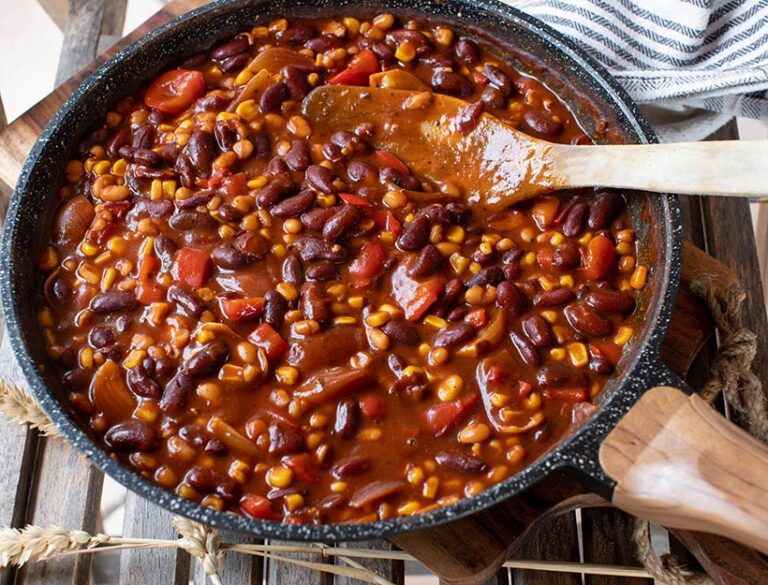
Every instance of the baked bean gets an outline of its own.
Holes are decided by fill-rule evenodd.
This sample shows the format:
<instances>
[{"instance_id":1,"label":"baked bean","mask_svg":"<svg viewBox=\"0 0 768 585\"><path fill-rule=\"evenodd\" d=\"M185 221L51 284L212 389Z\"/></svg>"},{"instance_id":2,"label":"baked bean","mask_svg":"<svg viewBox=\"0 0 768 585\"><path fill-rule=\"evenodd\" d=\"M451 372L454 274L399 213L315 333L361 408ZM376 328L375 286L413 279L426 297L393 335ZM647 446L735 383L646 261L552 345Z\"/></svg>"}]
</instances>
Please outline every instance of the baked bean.
<instances>
[{"instance_id":1,"label":"baked bean","mask_svg":"<svg viewBox=\"0 0 768 585\"><path fill-rule=\"evenodd\" d=\"M133 292L127 291L107 291L98 293L91 299L90 307L93 312L99 314L115 313L121 311L131 311L139 304Z\"/></svg>"},{"instance_id":2,"label":"baked bean","mask_svg":"<svg viewBox=\"0 0 768 585\"><path fill-rule=\"evenodd\" d=\"M142 452L151 451L155 447L157 440L157 436L155 430L147 424L138 420L129 420L117 424L111 427L105 435L105 439L110 446L118 451L133 452Z\"/></svg>"},{"instance_id":3,"label":"baked bean","mask_svg":"<svg viewBox=\"0 0 768 585\"><path fill-rule=\"evenodd\" d=\"M477 475L484 472L487 468L487 464L481 459L464 453L453 451L441 451L435 455L435 461L442 467L468 475Z\"/></svg>"},{"instance_id":4,"label":"baked bean","mask_svg":"<svg viewBox=\"0 0 768 585\"><path fill-rule=\"evenodd\" d=\"M587 305L582 303L578 303L565 307L564 313L572 327L583 334L598 337L602 337L610 334L613 330L613 324L608 320L602 317Z\"/></svg>"}]
</instances>

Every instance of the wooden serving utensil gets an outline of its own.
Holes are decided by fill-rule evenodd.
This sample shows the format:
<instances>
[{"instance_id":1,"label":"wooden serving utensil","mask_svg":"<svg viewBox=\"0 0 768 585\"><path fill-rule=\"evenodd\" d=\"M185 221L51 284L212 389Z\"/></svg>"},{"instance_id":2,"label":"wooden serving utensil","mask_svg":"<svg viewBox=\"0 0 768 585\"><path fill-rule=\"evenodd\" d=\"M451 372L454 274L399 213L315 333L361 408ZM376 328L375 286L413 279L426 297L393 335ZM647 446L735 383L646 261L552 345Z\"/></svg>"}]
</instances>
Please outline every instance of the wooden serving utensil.
<instances>
[{"instance_id":1,"label":"wooden serving utensil","mask_svg":"<svg viewBox=\"0 0 768 585\"><path fill-rule=\"evenodd\" d=\"M487 113L477 114L474 106L460 99L427 91L418 92L395 89L326 85L313 90L304 100L303 111L315 130L331 133L337 130L349 130L364 122L373 122L377 129L374 141L376 146L397 155L416 173L438 182L450 181L461 186L469 202L491 209L498 209L552 190L571 187L610 187L665 193L750 197L756 199L768 197L768 141L721 141L667 144L575 146L552 143L528 136Z\"/></svg>"}]
</instances>

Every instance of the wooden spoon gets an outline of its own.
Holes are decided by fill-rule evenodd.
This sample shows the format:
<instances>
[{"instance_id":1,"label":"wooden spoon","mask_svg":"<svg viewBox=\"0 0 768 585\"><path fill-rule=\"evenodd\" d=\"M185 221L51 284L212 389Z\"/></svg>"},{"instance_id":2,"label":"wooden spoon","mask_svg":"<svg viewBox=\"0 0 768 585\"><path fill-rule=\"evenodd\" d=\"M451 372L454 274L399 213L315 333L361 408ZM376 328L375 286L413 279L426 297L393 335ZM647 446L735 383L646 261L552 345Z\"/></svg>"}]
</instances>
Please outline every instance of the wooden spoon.
<instances>
[{"instance_id":1,"label":"wooden spoon","mask_svg":"<svg viewBox=\"0 0 768 585\"><path fill-rule=\"evenodd\" d=\"M364 122L373 123L376 129L373 141L377 147L396 154L415 172L437 182L450 181L461 186L468 201L493 210L552 190L571 187L613 187L665 193L768 197L768 141L721 141L667 144L573 146L552 143L528 136L485 112L473 119L472 105L459 99L436 93L348 86L320 86L304 98L303 111L315 131L329 134L338 130L350 130Z\"/></svg>"}]
</instances>

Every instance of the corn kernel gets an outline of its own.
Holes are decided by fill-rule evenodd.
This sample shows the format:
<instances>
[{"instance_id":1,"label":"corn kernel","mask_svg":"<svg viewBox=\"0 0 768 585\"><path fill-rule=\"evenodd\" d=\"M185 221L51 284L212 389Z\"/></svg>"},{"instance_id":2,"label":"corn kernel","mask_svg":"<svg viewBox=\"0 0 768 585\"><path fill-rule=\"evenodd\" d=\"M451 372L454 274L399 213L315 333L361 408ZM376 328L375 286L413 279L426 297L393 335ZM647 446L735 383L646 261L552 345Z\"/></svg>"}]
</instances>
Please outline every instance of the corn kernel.
<instances>
[{"instance_id":1,"label":"corn kernel","mask_svg":"<svg viewBox=\"0 0 768 585\"><path fill-rule=\"evenodd\" d=\"M523 402L526 409L531 410L536 410L540 408L541 404L541 396L539 392L532 392Z\"/></svg>"},{"instance_id":2,"label":"corn kernel","mask_svg":"<svg viewBox=\"0 0 768 585\"><path fill-rule=\"evenodd\" d=\"M429 344L425 342L426 343L421 343L418 347L418 351L421 356L427 356L431 349L431 348Z\"/></svg>"},{"instance_id":3,"label":"corn kernel","mask_svg":"<svg viewBox=\"0 0 768 585\"><path fill-rule=\"evenodd\" d=\"M266 475L266 480L272 487L281 488L285 488L291 485L294 479L294 473L290 468L282 466L277 466L270 468Z\"/></svg>"},{"instance_id":4,"label":"corn kernel","mask_svg":"<svg viewBox=\"0 0 768 585\"><path fill-rule=\"evenodd\" d=\"M371 327L366 330L366 334L369 344L375 349L383 351L389 349L391 342L390 337L379 328Z\"/></svg>"},{"instance_id":5,"label":"corn kernel","mask_svg":"<svg viewBox=\"0 0 768 585\"><path fill-rule=\"evenodd\" d=\"M423 320L424 324L432 327L438 329L443 329L448 327L448 322L444 319L436 315L429 315Z\"/></svg>"},{"instance_id":6,"label":"corn kernel","mask_svg":"<svg viewBox=\"0 0 768 585\"><path fill-rule=\"evenodd\" d=\"M90 284L94 285L98 284L101 278L101 273L96 267L89 263L83 262L78 268L77 273L79 277Z\"/></svg>"},{"instance_id":7,"label":"corn kernel","mask_svg":"<svg viewBox=\"0 0 768 585\"><path fill-rule=\"evenodd\" d=\"M465 236L465 231L463 227L459 226L453 225L445 232L445 237L448 241L456 244L460 244L464 242Z\"/></svg>"},{"instance_id":8,"label":"corn kernel","mask_svg":"<svg viewBox=\"0 0 768 585\"><path fill-rule=\"evenodd\" d=\"M101 283L100 287L102 291L108 291L114 283L116 279L117 275L117 271L113 268L109 266L104 272L102 276Z\"/></svg>"},{"instance_id":9,"label":"corn kernel","mask_svg":"<svg viewBox=\"0 0 768 585\"><path fill-rule=\"evenodd\" d=\"M570 358L571 362L574 367L583 367L588 364L589 360L587 349L583 343L577 342L567 344L567 351Z\"/></svg>"},{"instance_id":10,"label":"corn kernel","mask_svg":"<svg viewBox=\"0 0 768 585\"><path fill-rule=\"evenodd\" d=\"M411 515L415 513L419 510L420 506L419 501L412 500L403 504L397 508L398 515L404 516Z\"/></svg>"},{"instance_id":11,"label":"corn kernel","mask_svg":"<svg viewBox=\"0 0 768 585\"><path fill-rule=\"evenodd\" d=\"M583 246L585 246L591 241L592 237L593 237L591 232L586 232L582 237L578 239L579 244Z\"/></svg>"},{"instance_id":12,"label":"corn kernel","mask_svg":"<svg viewBox=\"0 0 768 585\"><path fill-rule=\"evenodd\" d=\"M575 286L575 282L573 276L569 274L561 276L559 280L560 286L566 288L572 288Z\"/></svg>"},{"instance_id":13,"label":"corn kernel","mask_svg":"<svg viewBox=\"0 0 768 585\"><path fill-rule=\"evenodd\" d=\"M276 378L282 383L288 385L293 385L297 383L299 375L298 371L295 367L291 366L282 366L277 368L275 372Z\"/></svg>"},{"instance_id":14,"label":"corn kernel","mask_svg":"<svg viewBox=\"0 0 768 585\"><path fill-rule=\"evenodd\" d=\"M55 269L59 262L59 255L55 248L51 246L47 246L44 250L42 254L39 262L39 266L41 270L45 271L49 271Z\"/></svg>"},{"instance_id":15,"label":"corn kernel","mask_svg":"<svg viewBox=\"0 0 768 585\"><path fill-rule=\"evenodd\" d=\"M136 416L145 422L150 423L154 423L158 419L160 412L158 405L153 402L145 401L138 407L134 413Z\"/></svg>"},{"instance_id":16,"label":"corn kernel","mask_svg":"<svg viewBox=\"0 0 768 585\"><path fill-rule=\"evenodd\" d=\"M445 46L450 46L453 42L454 38L454 34L451 28L439 27L435 32L435 41L439 44Z\"/></svg>"},{"instance_id":17,"label":"corn kernel","mask_svg":"<svg viewBox=\"0 0 768 585\"><path fill-rule=\"evenodd\" d=\"M617 333L614 338L614 343L622 346L626 344L632 338L633 332L633 328L630 326L622 326L618 328Z\"/></svg>"},{"instance_id":18,"label":"corn kernel","mask_svg":"<svg viewBox=\"0 0 768 585\"><path fill-rule=\"evenodd\" d=\"M522 259L522 263L525 265L529 266L533 266L536 262L536 254L533 252L528 252Z\"/></svg>"},{"instance_id":19,"label":"corn kernel","mask_svg":"<svg viewBox=\"0 0 768 585\"><path fill-rule=\"evenodd\" d=\"M408 482L412 485L417 485L421 483L424 479L424 470L420 467L414 467L409 469L406 476Z\"/></svg>"},{"instance_id":20,"label":"corn kernel","mask_svg":"<svg viewBox=\"0 0 768 585\"><path fill-rule=\"evenodd\" d=\"M355 296L347 298L348 305L353 308L359 309L363 307L364 301L363 296Z\"/></svg>"},{"instance_id":21,"label":"corn kernel","mask_svg":"<svg viewBox=\"0 0 768 585\"><path fill-rule=\"evenodd\" d=\"M444 402L450 402L457 398L463 387L464 383L462 378L456 374L449 376L441 382L438 388L438 398Z\"/></svg>"},{"instance_id":22,"label":"corn kernel","mask_svg":"<svg viewBox=\"0 0 768 585\"><path fill-rule=\"evenodd\" d=\"M342 481L337 481L332 483L331 483L330 487L332 492L337 493L341 493L345 491L347 489L348 485L346 482Z\"/></svg>"},{"instance_id":23,"label":"corn kernel","mask_svg":"<svg viewBox=\"0 0 768 585\"><path fill-rule=\"evenodd\" d=\"M123 362L123 366L127 369L133 368L139 365L147 356L147 351L140 349L133 349L128 355Z\"/></svg>"},{"instance_id":24,"label":"corn kernel","mask_svg":"<svg viewBox=\"0 0 768 585\"><path fill-rule=\"evenodd\" d=\"M390 314L384 311L375 311L366 317L365 322L369 327L380 327L382 326L391 320Z\"/></svg>"},{"instance_id":25,"label":"corn kernel","mask_svg":"<svg viewBox=\"0 0 768 585\"><path fill-rule=\"evenodd\" d=\"M95 164L93 168L94 173L100 176L105 174L109 172L111 168L111 161L103 160Z\"/></svg>"},{"instance_id":26,"label":"corn kernel","mask_svg":"<svg viewBox=\"0 0 768 585\"><path fill-rule=\"evenodd\" d=\"M394 17L392 14L384 13L375 17L372 22L375 27L382 31L388 30L390 28L394 25Z\"/></svg>"},{"instance_id":27,"label":"corn kernel","mask_svg":"<svg viewBox=\"0 0 768 585\"><path fill-rule=\"evenodd\" d=\"M508 463L513 464L518 464L523 461L526 453L524 447L521 445L514 445L509 448L506 454L506 459Z\"/></svg>"},{"instance_id":28,"label":"corn kernel","mask_svg":"<svg viewBox=\"0 0 768 585\"><path fill-rule=\"evenodd\" d=\"M94 359L93 361L94 354L93 350L89 347L85 347L80 350L78 358L81 367L87 369L92 369L94 365Z\"/></svg>"},{"instance_id":29,"label":"corn kernel","mask_svg":"<svg viewBox=\"0 0 768 585\"><path fill-rule=\"evenodd\" d=\"M626 274L634 271L635 265L635 258L631 256L623 256L619 261L618 265L619 271Z\"/></svg>"},{"instance_id":30,"label":"corn kernel","mask_svg":"<svg viewBox=\"0 0 768 585\"><path fill-rule=\"evenodd\" d=\"M357 318L350 316L338 316L333 319L333 324L338 326L351 325L357 325Z\"/></svg>"},{"instance_id":31,"label":"corn kernel","mask_svg":"<svg viewBox=\"0 0 768 585\"><path fill-rule=\"evenodd\" d=\"M553 360L558 361L562 361L566 356L566 350L562 348L554 348L550 350L550 356Z\"/></svg>"},{"instance_id":32,"label":"corn kernel","mask_svg":"<svg viewBox=\"0 0 768 585\"><path fill-rule=\"evenodd\" d=\"M423 485L422 494L425 498L434 499L436 496L439 485L439 479L435 476L430 476Z\"/></svg>"},{"instance_id":33,"label":"corn kernel","mask_svg":"<svg viewBox=\"0 0 768 585\"><path fill-rule=\"evenodd\" d=\"M290 511L294 511L298 509L304 505L304 499L302 495L298 493L295 493L284 496L284 501L286 508Z\"/></svg>"},{"instance_id":34,"label":"corn kernel","mask_svg":"<svg viewBox=\"0 0 768 585\"><path fill-rule=\"evenodd\" d=\"M286 282L282 282L278 284L277 283L276 288L277 292L281 294L288 302L292 302L298 298L298 291L295 285Z\"/></svg>"},{"instance_id":35,"label":"corn kernel","mask_svg":"<svg viewBox=\"0 0 768 585\"><path fill-rule=\"evenodd\" d=\"M221 386L213 382L206 382L198 385L196 391L197 396L211 402L218 402L221 397L222 391Z\"/></svg>"},{"instance_id":36,"label":"corn kernel","mask_svg":"<svg viewBox=\"0 0 768 585\"><path fill-rule=\"evenodd\" d=\"M244 368L230 363L226 363L221 368L219 372L219 380L225 382L240 383L244 381L243 375L244 371ZM199 335L198 340L199 342Z\"/></svg>"},{"instance_id":37,"label":"corn kernel","mask_svg":"<svg viewBox=\"0 0 768 585\"><path fill-rule=\"evenodd\" d=\"M247 183L247 187L252 190L259 189L267 185L268 179L264 176L260 176L255 178L248 181Z\"/></svg>"},{"instance_id":38,"label":"corn kernel","mask_svg":"<svg viewBox=\"0 0 768 585\"><path fill-rule=\"evenodd\" d=\"M455 274L458 276L462 275L467 269L471 261L457 252L454 253L449 256L449 261Z\"/></svg>"},{"instance_id":39,"label":"corn kernel","mask_svg":"<svg viewBox=\"0 0 768 585\"><path fill-rule=\"evenodd\" d=\"M408 42L403 42L399 44L399 45L395 53L395 58L402 62L406 63L411 61L415 58L416 54L416 49L414 45Z\"/></svg>"},{"instance_id":40,"label":"corn kernel","mask_svg":"<svg viewBox=\"0 0 768 585\"><path fill-rule=\"evenodd\" d=\"M468 304L473 305L479 305L483 303L483 299L484 293L483 287L476 285L469 288L465 293L465 300Z\"/></svg>"},{"instance_id":41,"label":"corn kernel","mask_svg":"<svg viewBox=\"0 0 768 585\"><path fill-rule=\"evenodd\" d=\"M80 246L80 251L86 256L94 256L99 252L99 248L95 245L88 242L83 242Z\"/></svg>"},{"instance_id":42,"label":"corn kernel","mask_svg":"<svg viewBox=\"0 0 768 585\"><path fill-rule=\"evenodd\" d=\"M381 429L377 427L369 427L360 431L357 436L357 440L365 442L371 442L376 441L380 439L383 433Z\"/></svg>"},{"instance_id":43,"label":"corn kernel","mask_svg":"<svg viewBox=\"0 0 768 585\"><path fill-rule=\"evenodd\" d=\"M385 193L382 199L385 206L391 209L399 209L405 206L408 202L408 198L405 194L400 191L390 190Z\"/></svg>"},{"instance_id":44,"label":"corn kernel","mask_svg":"<svg viewBox=\"0 0 768 585\"><path fill-rule=\"evenodd\" d=\"M538 281L543 290L547 291L547 292L555 290L560 285L560 281L548 275L543 276L539 277Z\"/></svg>"},{"instance_id":45,"label":"corn kernel","mask_svg":"<svg viewBox=\"0 0 768 585\"><path fill-rule=\"evenodd\" d=\"M629 283L632 288L636 290L642 289L645 285L647 278L647 267L638 264L630 278Z\"/></svg>"}]
</instances>

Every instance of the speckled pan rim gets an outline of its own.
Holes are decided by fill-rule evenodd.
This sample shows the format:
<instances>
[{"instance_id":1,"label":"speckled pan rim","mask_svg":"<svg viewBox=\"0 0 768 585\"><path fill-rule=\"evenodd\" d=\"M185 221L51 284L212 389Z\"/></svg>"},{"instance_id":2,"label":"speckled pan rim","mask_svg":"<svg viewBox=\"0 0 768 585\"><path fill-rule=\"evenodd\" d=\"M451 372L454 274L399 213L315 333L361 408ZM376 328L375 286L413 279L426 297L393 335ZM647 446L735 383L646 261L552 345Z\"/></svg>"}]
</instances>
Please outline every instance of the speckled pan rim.
<instances>
[{"instance_id":1,"label":"speckled pan rim","mask_svg":"<svg viewBox=\"0 0 768 585\"><path fill-rule=\"evenodd\" d=\"M658 351L669 321L679 281L682 244L682 225L676 197L663 197L660 215L666 224L662 243L665 265L656 267L656 278L664 279L655 306L648 309L646 319L655 319L656 325L635 347L635 359L629 364L622 380L593 417L570 437L519 473L475 496L424 514L365 524L290 525L251 519L244 516L209 509L193 501L182 498L150 482L128 467L115 461L76 424L46 384L41 374L44 364L35 360L27 343L30 332L23 323L22 300L18 298L16 282L23 275L14 254L19 230L24 228L23 203L35 195L29 191L30 178L40 165L45 165L47 146L64 120L74 112L81 101L93 98L92 93L132 54L160 46L179 28L205 26L206 19L221 11L230 12L270 3L262 0L219 0L177 18L144 36L102 66L73 93L44 130L25 163L10 205L4 230L0 263L0 287L4 316L13 350L30 388L45 411L69 441L105 473L141 496L172 512L221 528L263 537L304 541L347 541L386 537L430 528L492 506L526 489L556 469L571 468L609 496L611 483L596 461L600 442L645 390L654 385L675 380L658 358ZM495 0L466 0L450 3L413 1L399 7L422 12L429 16L451 20L467 18L482 22L482 13L513 23L534 33L540 41L540 47L563 56L565 62L577 64L593 90L616 106L616 114L640 142L656 142L655 134L627 94L603 68L566 38L534 18ZM351 2L318 2L326 9L343 7ZM386 6L396 11L398 1L386 0Z\"/></svg>"}]
</instances>

